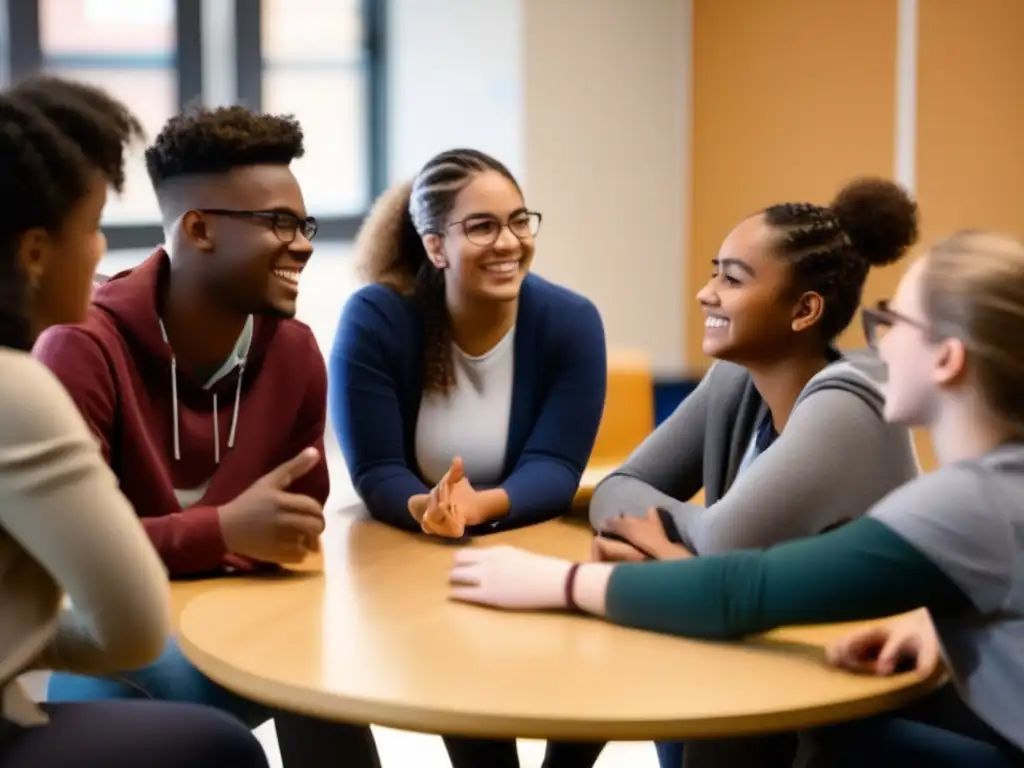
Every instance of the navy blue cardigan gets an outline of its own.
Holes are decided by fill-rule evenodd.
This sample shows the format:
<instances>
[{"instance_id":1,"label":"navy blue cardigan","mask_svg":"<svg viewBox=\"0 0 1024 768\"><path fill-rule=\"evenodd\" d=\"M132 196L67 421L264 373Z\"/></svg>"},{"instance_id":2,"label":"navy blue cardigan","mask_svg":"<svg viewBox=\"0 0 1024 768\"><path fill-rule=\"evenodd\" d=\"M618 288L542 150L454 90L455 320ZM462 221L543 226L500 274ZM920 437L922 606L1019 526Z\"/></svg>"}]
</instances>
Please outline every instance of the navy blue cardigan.
<instances>
[{"instance_id":1,"label":"navy blue cardigan","mask_svg":"<svg viewBox=\"0 0 1024 768\"><path fill-rule=\"evenodd\" d=\"M606 349L603 324L595 305L584 297L530 273L521 286L514 347L514 381L506 459L501 484L511 503L508 515L471 533L513 528L546 520L568 511L591 452L602 415L607 384ZM383 285L368 285L353 294L343 309L329 360L330 415L356 489L375 519L409 530L420 530L406 508L409 497L428 491L414 457L415 431L423 388L423 330L421 316L409 298Z\"/></svg>"}]
</instances>

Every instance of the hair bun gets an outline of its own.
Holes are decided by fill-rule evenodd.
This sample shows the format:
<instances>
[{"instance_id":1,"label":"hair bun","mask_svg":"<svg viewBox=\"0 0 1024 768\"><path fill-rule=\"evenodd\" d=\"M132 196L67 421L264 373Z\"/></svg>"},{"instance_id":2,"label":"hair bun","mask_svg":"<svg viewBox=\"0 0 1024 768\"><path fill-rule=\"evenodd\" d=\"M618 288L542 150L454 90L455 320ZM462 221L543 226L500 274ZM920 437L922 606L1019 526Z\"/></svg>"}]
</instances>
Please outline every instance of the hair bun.
<instances>
[{"instance_id":1,"label":"hair bun","mask_svg":"<svg viewBox=\"0 0 1024 768\"><path fill-rule=\"evenodd\" d=\"M905 189L892 181L880 178L863 178L849 182L839 192L829 206L850 238L855 251L873 266L887 265L898 261L918 239L918 225L917 204Z\"/></svg>"}]
</instances>

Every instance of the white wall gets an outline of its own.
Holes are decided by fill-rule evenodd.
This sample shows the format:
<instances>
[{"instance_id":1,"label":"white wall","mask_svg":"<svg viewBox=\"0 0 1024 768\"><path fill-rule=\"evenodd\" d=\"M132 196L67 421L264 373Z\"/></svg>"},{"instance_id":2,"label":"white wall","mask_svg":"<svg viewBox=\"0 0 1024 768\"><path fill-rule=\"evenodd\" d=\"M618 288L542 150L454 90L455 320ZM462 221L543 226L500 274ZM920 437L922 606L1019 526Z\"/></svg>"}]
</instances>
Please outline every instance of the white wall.
<instances>
[{"instance_id":1,"label":"white wall","mask_svg":"<svg viewBox=\"0 0 1024 768\"><path fill-rule=\"evenodd\" d=\"M683 286L688 137L690 0L389 0L390 167L393 179L410 176L435 152L457 145L472 145L504 160L520 177L530 203L545 215L535 266L538 272L592 297L603 314L610 346L647 349L658 374L674 377L684 372Z\"/></svg>"},{"instance_id":2,"label":"white wall","mask_svg":"<svg viewBox=\"0 0 1024 768\"><path fill-rule=\"evenodd\" d=\"M683 291L689 96L689 0L524 0L526 166L531 202L546 214L538 271L593 298L603 314L610 345L649 350L657 374L675 376L683 372Z\"/></svg>"},{"instance_id":3,"label":"white wall","mask_svg":"<svg viewBox=\"0 0 1024 768\"><path fill-rule=\"evenodd\" d=\"M545 214L535 265L538 272L593 298L603 315L610 346L647 349L658 374L671 377L684 373L683 301L693 300L684 289L687 186L690 0L389 0L389 132L387 143L391 179L408 178L434 153L460 144L479 148L505 161L523 182L530 204ZM298 315L312 326L325 352L329 349L340 307L357 282L348 248L320 242L302 286ZM145 254L127 253L108 256L101 271L112 272L136 262Z\"/></svg>"},{"instance_id":4,"label":"white wall","mask_svg":"<svg viewBox=\"0 0 1024 768\"><path fill-rule=\"evenodd\" d=\"M522 17L520 0L388 0L387 12L388 36L388 167L392 181L412 177L433 154L456 146L471 146L501 159L518 177L523 173L522 104Z\"/></svg>"}]
</instances>

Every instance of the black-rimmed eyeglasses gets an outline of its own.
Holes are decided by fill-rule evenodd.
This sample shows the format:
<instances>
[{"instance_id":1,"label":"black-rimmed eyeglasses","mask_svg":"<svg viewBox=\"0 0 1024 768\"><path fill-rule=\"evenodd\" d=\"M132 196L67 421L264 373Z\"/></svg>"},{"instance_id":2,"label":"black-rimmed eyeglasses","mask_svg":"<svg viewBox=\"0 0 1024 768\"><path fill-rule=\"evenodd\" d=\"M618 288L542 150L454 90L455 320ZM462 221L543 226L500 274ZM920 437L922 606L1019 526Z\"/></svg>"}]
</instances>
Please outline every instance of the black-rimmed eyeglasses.
<instances>
[{"instance_id":1,"label":"black-rimmed eyeglasses","mask_svg":"<svg viewBox=\"0 0 1024 768\"><path fill-rule=\"evenodd\" d=\"M869 347L877 351L879 343L886 333L897 323L905 323L926 333L930 330L926 324L891 309L889 300L882 300L877 303L875 307L864 307L861 311L861 316L863 331Z\"/></svg>"},{"instance_id":2,"label":"black-rimmed eyeglasses","mask_svg":"<svg viewBox=\"0 0 1024 768\"><path fill-rule=\"evenodd\" d=\"M271 226L279 239L283 242L288 244L292 243L300 231L307 240L312 240L317 233L318 225L314 217L301 218L293 214L282 211L256 211L221 209L196 209L201 213L212 215L265 221Z\"/></svg>"},{"instance_id":3,"label":"black-rimmed eyeglasses","mask_svg":"<svg viewBox=\"0 0 1024 768\"><path fill-rule=\"evenodd\" d=\"M467 240L476 245L486 247L493 245L498 239L503 229L507 227L515 237L521 241L532 239L539 232L542 216L539 212L529 211L521 211L512 215L504 225L497 217L483 214L474 214L462 220L449 224L448 228L460 226Z\"/></svg>"}]
</instances>

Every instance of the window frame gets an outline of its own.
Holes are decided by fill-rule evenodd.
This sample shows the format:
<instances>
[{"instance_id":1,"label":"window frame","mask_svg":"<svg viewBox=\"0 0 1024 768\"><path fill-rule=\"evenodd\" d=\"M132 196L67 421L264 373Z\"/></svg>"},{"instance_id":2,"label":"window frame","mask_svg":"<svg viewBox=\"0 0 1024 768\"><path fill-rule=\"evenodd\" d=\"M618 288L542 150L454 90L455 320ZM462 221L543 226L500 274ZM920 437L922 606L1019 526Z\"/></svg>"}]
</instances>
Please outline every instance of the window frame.
<instances>
[{"instance_id":1,"label":"window frame","mask_svg":"<svg viewBox=\"0 0 1024 768\"><path fill-rule=\"evenodd\" d=\"M386 0L361 0L364 23L363 58L367 71L367 102L365 111L369 157L367 179L367 200L372 201L385 189L387 181L386 152ZM261 108L264 70L261 34L262 2L258 0L235 0L235 100L257 110ZM40 71L43 63L40 34L40 0L0 0L0 14L6 15L7 60L0 65L0 72L6 72L11 83ZM202 0L175 0L176 24L176 62L179 110L203 99ZM156 247L163 239L162 227L155 221L142 224L113 224L103 227L110 250ZM366 214L319 216L318 240L352 241Z\"/></svg>"}]
</instances>

